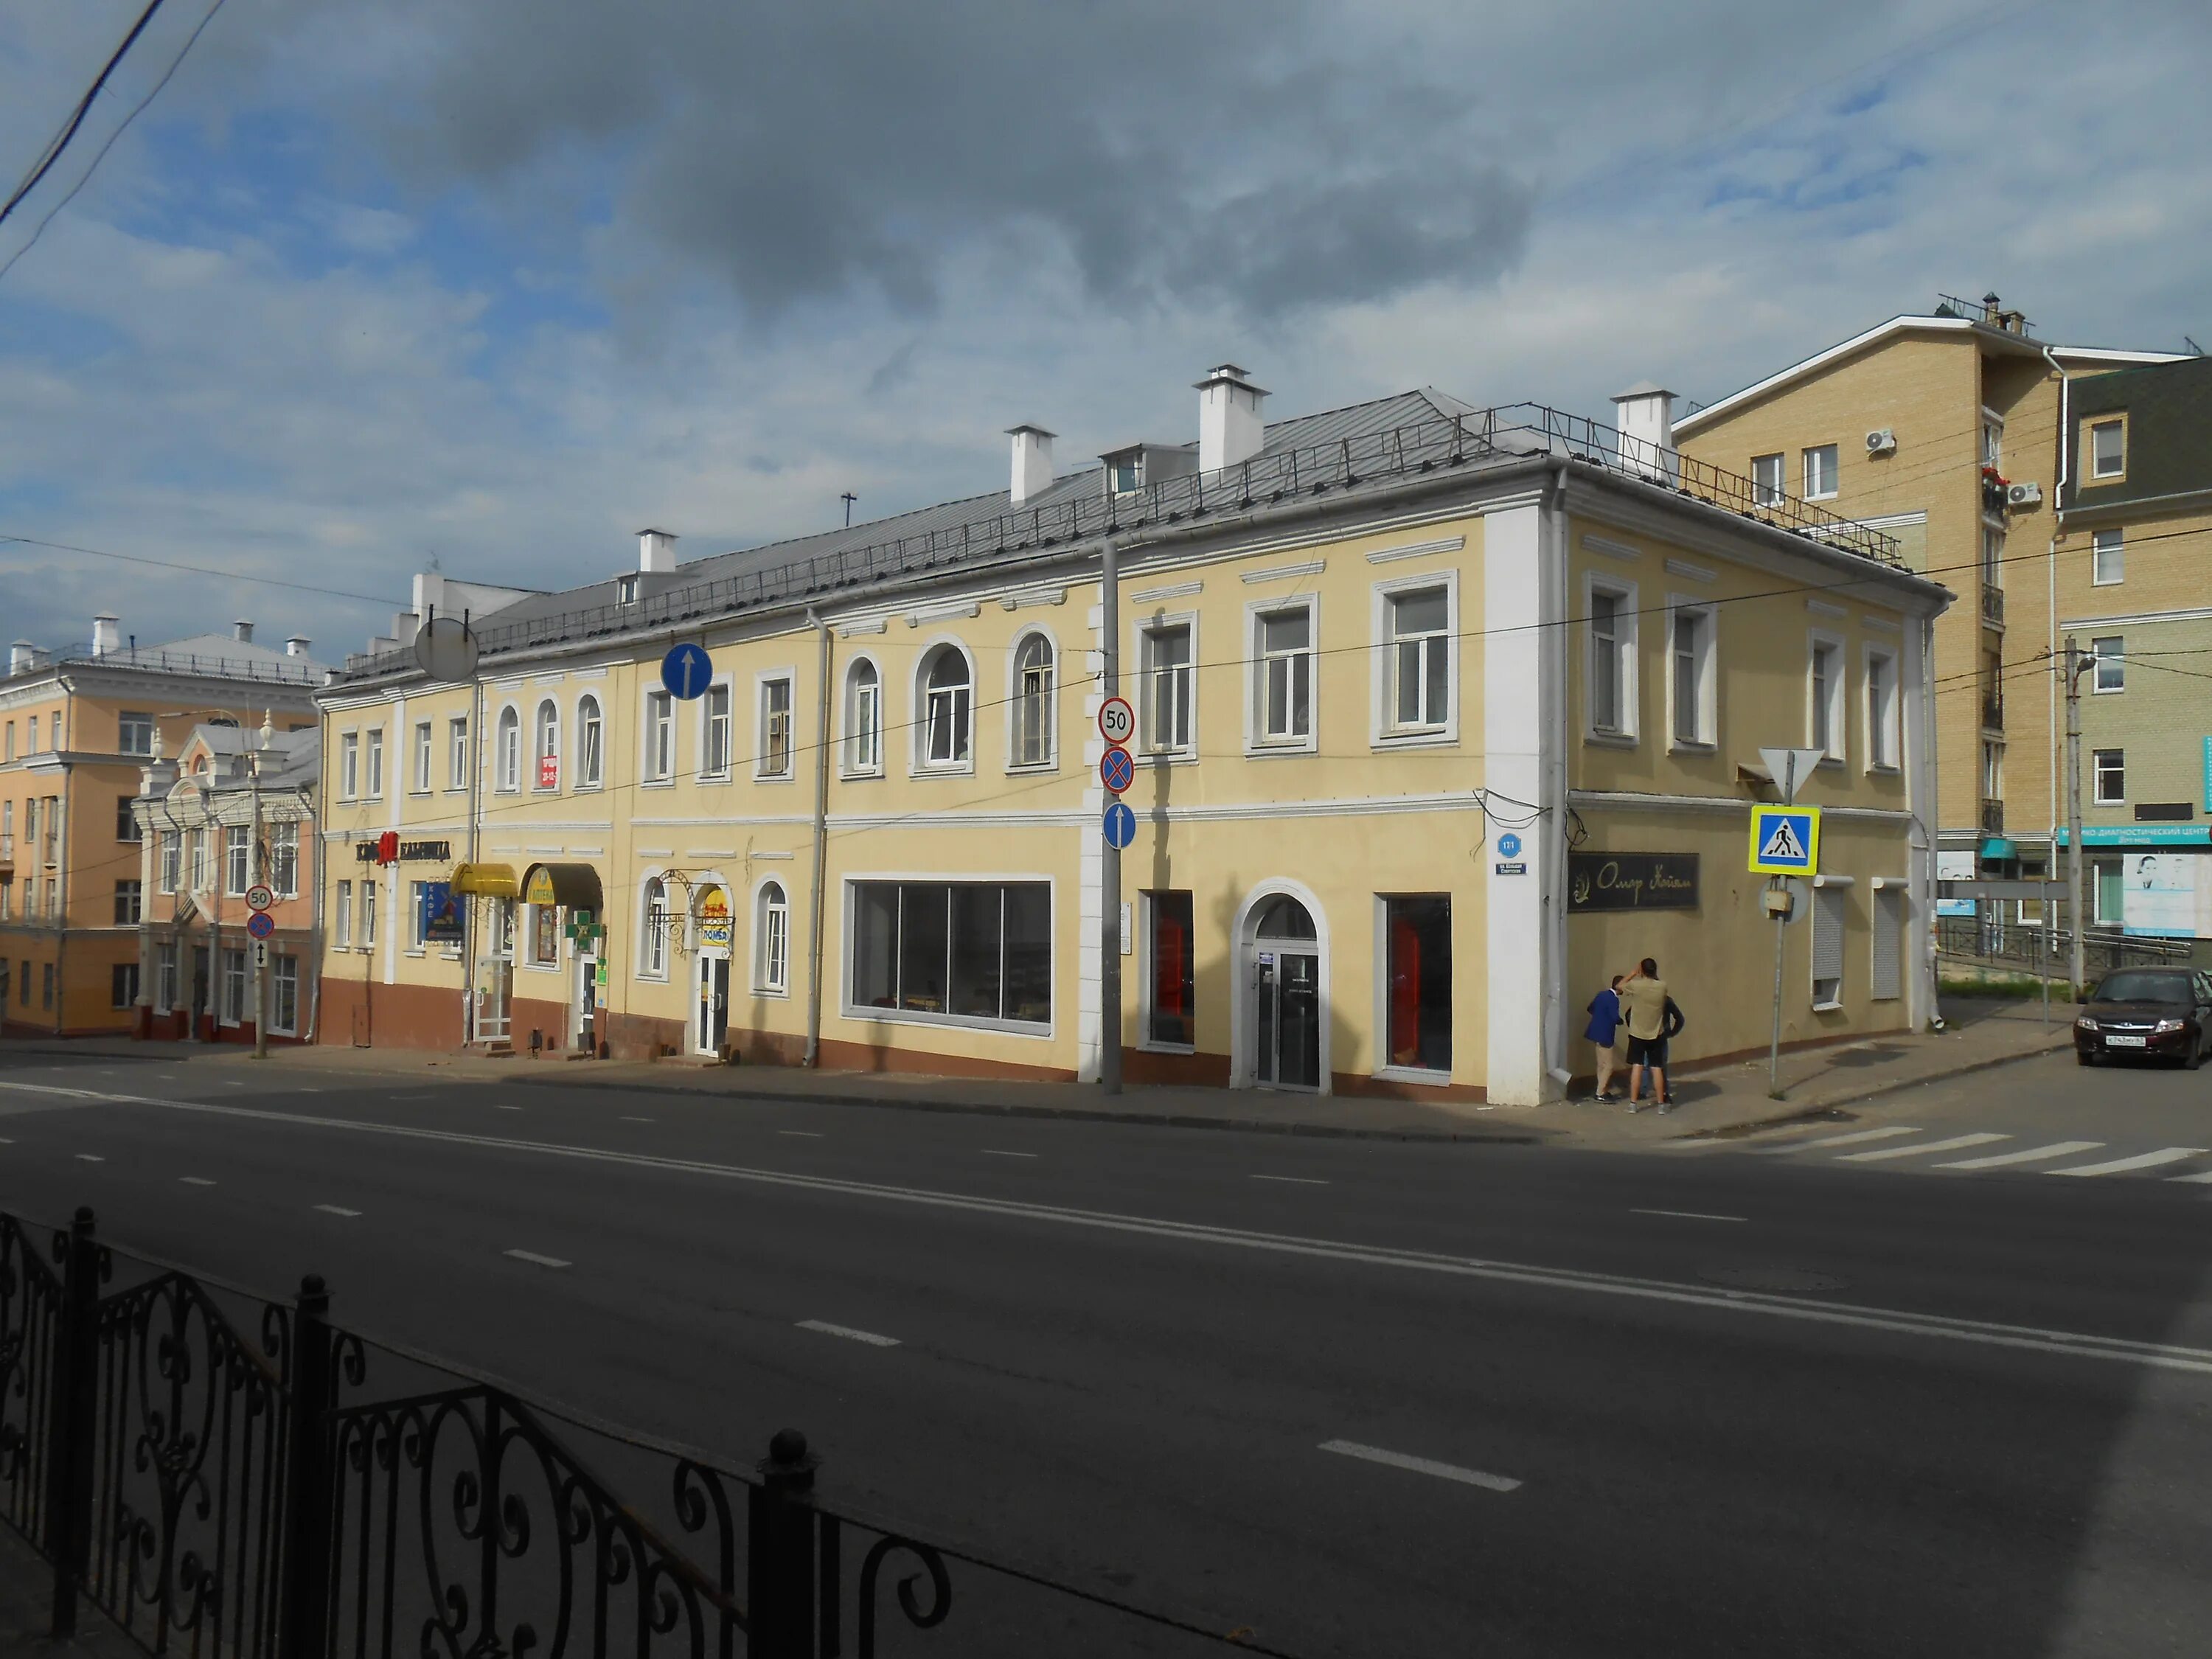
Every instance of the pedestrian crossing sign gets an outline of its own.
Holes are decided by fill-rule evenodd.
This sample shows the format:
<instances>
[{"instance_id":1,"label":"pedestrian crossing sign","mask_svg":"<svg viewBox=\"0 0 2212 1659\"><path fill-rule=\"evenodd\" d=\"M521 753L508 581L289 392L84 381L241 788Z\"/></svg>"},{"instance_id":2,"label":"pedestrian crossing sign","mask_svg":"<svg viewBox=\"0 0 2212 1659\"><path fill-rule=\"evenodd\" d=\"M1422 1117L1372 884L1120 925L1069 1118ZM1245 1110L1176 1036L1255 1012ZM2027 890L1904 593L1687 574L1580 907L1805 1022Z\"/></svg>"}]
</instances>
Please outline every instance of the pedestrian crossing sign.
<instances>
[{"instance_id":1,"label":"pedestrian crossing sign","mask_svg":"<svg viewBox=\"0 0 2212 1659\"><path fill-rule=\"evenodd\" d=\"M1755 805L1753 809L1747 868L1753 873L1808 876L1817 872L1820 831L1820 809L1790 805Z\"/></svg>"}]
</instances>

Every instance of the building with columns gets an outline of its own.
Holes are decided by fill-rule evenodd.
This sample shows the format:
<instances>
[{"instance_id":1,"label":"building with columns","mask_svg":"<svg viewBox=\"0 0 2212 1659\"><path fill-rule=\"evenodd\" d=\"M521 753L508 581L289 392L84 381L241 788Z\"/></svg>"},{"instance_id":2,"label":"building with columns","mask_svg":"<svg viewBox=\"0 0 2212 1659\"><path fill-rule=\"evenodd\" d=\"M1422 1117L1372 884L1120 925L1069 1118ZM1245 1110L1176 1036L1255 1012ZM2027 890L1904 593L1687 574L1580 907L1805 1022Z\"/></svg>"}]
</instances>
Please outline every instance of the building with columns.
<instances>
[{"instance_id":1,"label":"building with columns","mask_svg":"<svg viewBox=\"0 0 2212 1659\"><path fill-rule=\"evenodd\" d=\"M1097 1075L1106 937L1121 957L1122 1066L1131 1079L1532 1103L1589 1066L1580 1010L1609 975L1656 955L1690 1018L1678 1058L1764 1050L1771 1014L1773 933L1744 856L1752 804L1773 797L1761 746L1804 744L1810 699L1825 757L1800 797L1826 809L1819 881L1788 944L1785 1041L1805 1044L1917 1027L1929 1013L1929 634L1948 592L1905 569L1891 538L1755 497L1751 481L1679 457L1665 392L1640 388L1608 425L1531 405L1480 410L1428 389L1280 421L1243 369L1222 364L1198 382L1197 438L1131 442L1062 472L1043 426L1013 427L1008 489L805 538L678 563L668 532L641 532L636 562L586 587L474 606L475 668L434 681L407 642L427 599L321 692L325 1042L743 1060L1046 1079ZM1134 839L1121 858L1121 914L1103 927L1100 705L1111 643L1133 717ZM1101 586L1109 538L1121 571L1112 619Z\"/></svg>"}]
</instances>

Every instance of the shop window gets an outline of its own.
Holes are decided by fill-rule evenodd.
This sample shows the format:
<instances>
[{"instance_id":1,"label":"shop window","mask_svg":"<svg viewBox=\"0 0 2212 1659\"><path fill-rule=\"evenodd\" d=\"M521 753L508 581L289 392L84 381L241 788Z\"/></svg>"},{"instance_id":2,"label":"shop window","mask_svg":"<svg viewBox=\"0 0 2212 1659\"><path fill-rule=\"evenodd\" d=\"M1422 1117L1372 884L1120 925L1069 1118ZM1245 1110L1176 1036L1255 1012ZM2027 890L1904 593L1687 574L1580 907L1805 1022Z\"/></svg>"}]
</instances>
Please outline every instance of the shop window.
<instances>
[{"instance_id":1,"label":"shop window","mask_svg":"<svg viewBox=\"0 0 2212 1659\"><path fill-rule=\"evenodd\" d=\"M533 905L528 907L530 917L528 936L530 948L528 960L531 965L550 968L558 965L561 937L556 905Z\"/></svg>"},{"instance_id":2,"label":"shop window","mask_svg":"<svg viewBox=\"0 0 2212 1659\"><path fill-rule=\"evenodd\" d=\"M861 883L853 884L853 958L849 995L855 1012L874 1008L950 1024L1040 1026L1049 1024L1052 1013L1051 912L1049 884L1042 883Z\"/></svg>"},{"instance_id":3,"label":"shop window","mask_svg":"<svg viewBox=\"0 0 2212 1659\"><path fill-rule=\"evenodd\" d=\"M1383 900L1387 954L1387 1064L1392 1067L1449 1074L1452 1063L1452 965L1450 900L1448 895L1391 896Z\"/></svg>"},{"instance_id":4,"label":"shop window","mask_svg":"<svg viewBox=\"0 0 2212 1659\"><path fill-rule=\"evenodd\" d=\"M1143 895L1149 923L1148 939L1146 1039L1152 1043L1179 1048L1195 1047L1194 998L1195 971L1193 895L1188 891L1157 891Z\"/></svg>"},{"instance_id":5,"label":"shop window","mask_svg":"<svg viewBox=\"0 0 2212 1659\"><path fill-rule=\"evenodd\" d=\"M2114 927L2122 926L2124 915L2124 866L2118 859L2093 860L2091 866L2094 901L2093 918L2096 924Z\"/></svg>"}]
</instances>

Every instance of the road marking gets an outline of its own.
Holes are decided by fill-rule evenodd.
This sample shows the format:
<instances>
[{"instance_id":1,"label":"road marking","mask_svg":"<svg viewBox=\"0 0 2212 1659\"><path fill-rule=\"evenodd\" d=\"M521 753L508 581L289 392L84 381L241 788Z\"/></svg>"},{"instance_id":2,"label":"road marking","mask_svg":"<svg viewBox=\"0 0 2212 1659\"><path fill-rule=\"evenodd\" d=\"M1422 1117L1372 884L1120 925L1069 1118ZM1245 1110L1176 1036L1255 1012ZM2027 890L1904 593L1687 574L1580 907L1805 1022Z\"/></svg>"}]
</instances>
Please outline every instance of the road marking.
<instances>
[{"instance_id":1,"label":"road marking","mask_svg":"<svg viewBox=\"0 0 2212 1659\"><path fill-rule=\"evenodd\" d=\"M2170 1182L2184 1183L2212 1184L2212 1170L2185 1175L2164 1177Z\"/></svg>"},{"instance_id":2,"label":"road marking","mask_svg":"<svg viewBox=\"0 0 2212 1659\"><path fill-rule=\"evenodd\" d=\"M229 1079L222 1079L224 1086L242 1087L242 1081Z\"/></svg>"},{"instance_id":3,"label":"road marking","mask_svg":"<svg viewBox=\"0 0 2212 1659\"><path fill-rule=\"evenodd\" d=\"M416 1100L432 1098L432 1093L425 1091L392 1095L389 1098L395 1100Z\"/></svg>"},{"instance_id":4,"label":"road marking","mask_svg":"<svg viewBox=\"0 0 2212 1659\"><path fill-rule=\"evenodd\" d=\"M216 1184L213 1180L189 1176L179 1177L181 1183L193 1185L198 1187L212 1187Z\"/></svg>"},{"instance_id":5,"label":"road marking","mask_svg":"<svg viewBox=\"0 0 2212 1659\"><path fill-rule=\"evenodd\" d=\"M655 1121L654 1118L647 1116L623 1115L619 1121L633 1122L649 1123Z\"/></svg>"},{"instance_id":6,"label":"road marking","mask_svg":"<svg viewBox=\"0 0 2212 1659\"><path fill-rule=\"evenodd\" d=\"M2002 1167L2098 1150L2106 1144L2099 1141L2069 1140L2011 1152L1943 1163L1934 1167L1967 1170Z\"/></svg>"},{"instance_id":7,"label":"road marking","mask_svg":"<svg viewBox=\"0 0 2212 1659\"><path fill-rule=\"evenodd\" d=\"M84 1153L75 1154L76 1160L92 1162L105 1162L105 1158L100 1155Z\"/></svg>"},{"instance_id":8,"label":"road marking","mask_svg":"<svg viewBox=\"0 0 2212 1659\"><path fill-rule=\"evenodd\" d=\"M790 1129L784 1129L777 1131L780 1135L795 1138L824 1138L823 1133Z\"/></svg>"},{"instance_id":9,"label":"road marking","mask_svg":"<svg viewBox=\"0 0 2212 1659\"><path fill-rule=\"evenodd\" d=\"M1918 1156L1934 1152L1957 1151L2010 1139L2007 1133L1983 1132L1964 1134L1941 1140L1839 1155L1837 1161L1875 1161Z\"/></svg>"},{"instance_id":10,"label":"road marking","mask_svg":"<svg viewBox=\"0 0 2212 1659\"><path fill-rule=\"evenodd\" d=\"M1324 1179L1294 1177L1277 1175L1253 1174L1249 1177L1252 1180L1291 1184L1328 1185L1330 1182Z\"/></svg>"},{"instance_id":11,"label":"road marking","mask_svg":"<svg viewBox=\"0 0 2212 1659\"><path fill-rule=\"evenodd\" d=\"M325 1203L314 1205L313 1208L318 1211L344 1218L356 1218L362 1214L360 1211Z\"/></svg>"},{"instance_id":12,"label":"road marking","mask_svg":"<svg viewBox=\"0 0 2212 1659\"><path fill-rule=\"evenodd\" d=\"M0 1145L11 1145L15 1144L11 1138L0 1137Z\"/></svg>"},{"instance_id":13,"label":"road marking","mask_svg":"<svg viewBox=\"0 0 2212 1659\"><path fill-rule=\"evenodd\" d=\"M550 1268L567 1268L573 1265L570 1261L520 1249L509 1249L503 1253L506 1256Z\"/></svg>"},{"instance_id":14,"label":"road marking","mask_svg":"<svg viewBox=\"0 0 2212 1659\"><path fill-rule=\"evenodd\" d=\"M323 1091L319 1086L301 1086L297 1088L296 1092L304 1093L319 1093Z\"/></svg>"},{"instance_id":15,"label":"road marking","mask_svg":"<svg viewBox=\"0 0 2212 1659\"><path fill-rule=\"evenodd\" d=\"M495 1102L492 1103L496 1109L507 1110L513 1112L520 1112L525 1109L519 1105Z\"/></svg>"},{"instance_id":16,"label":"road marking","mask_svg":"<svg viewBox=\"0 0 2212 1659\"><path fill-rule=\"evenodd\" d=\"M1502 1493L1513 1492L1523 1485L1520 1480L1343 1440L1334 1440L1320 1443L1320 1450L1472 1486Z\"/></svg>"},{"instance_id":17,"label":"road marking","mask_svg":"<svg viewBox=\"0 0 2212 1659\"><path fill-rule=\"evenodd\" d=\"M1923 1133L1918 1127L1892 1126L1854 1132L1810 1141L1793 1142L1772 1150L1792 1152L1839 1146Z\"/></svg>"},{"instance_id":18,"label":"road marking","mask_svg":"<svg viewBox=\"0 0 2212 1659\"><path fill-rule=\"evenodd\" d=\"M995 1197L574 1145L146 1096L112 1094L0 1079L0 1088L305 1129L324 1130L620 1167L642 1172L698 1175L744 1184L984 1215L1048 1225L1593 1295L2078 1358L2212 1376L2212 1349L1771 1293L1718 1289L1692 1283L1343 1242Z\"/></svg>"},{"instance_id":19,"label":"road marking","mask_svg":"<svg viewBox=\"0 0 2212 1659\"><path fill-rule=\"evenodd\" d=\"M2157 1167L2204 1155L2209 1149L2188 1147L2167 1147L2157 1151L2102 1163L2044 1171L2050 1176L2094 1176Z\"/></svg>"},{"instance_id":20,"label":"road marking","mask_svg":"<svg viewBox=\"0 0 2212 1659\"><path fill-rule=\"evenodd\" d=\"M1747 1221L1747 1217L1713 1213L1681 1212L1669 1209L1642 1208L1632 1208L1630 1213L1681 1218L1690 1218L1711 1221L1740 1223Z\"/></svg>"},{"instance_id":21,"label":"road marking","mask_svg":"<svg viewBox=\"0 0 2212 1659\"><path fill-rule=\"evenodd\" d=\"M1033 1152L988 1148L984 1148L981 1151L986 1155L1018 1158L1032 1159L1040 1156Z\"/></svg>"},{"instance_id":22,"label":"road marking","mask_svg":"<svg viewBox=\"0 0 2212 1659\"><path fill-rule=\"evenodd\" d=\"M885 1347L901 1346L898 1339L827 1322L810 1319L797 1322L798 1328L877 1346Z\"/></svg>"}]
</instances>

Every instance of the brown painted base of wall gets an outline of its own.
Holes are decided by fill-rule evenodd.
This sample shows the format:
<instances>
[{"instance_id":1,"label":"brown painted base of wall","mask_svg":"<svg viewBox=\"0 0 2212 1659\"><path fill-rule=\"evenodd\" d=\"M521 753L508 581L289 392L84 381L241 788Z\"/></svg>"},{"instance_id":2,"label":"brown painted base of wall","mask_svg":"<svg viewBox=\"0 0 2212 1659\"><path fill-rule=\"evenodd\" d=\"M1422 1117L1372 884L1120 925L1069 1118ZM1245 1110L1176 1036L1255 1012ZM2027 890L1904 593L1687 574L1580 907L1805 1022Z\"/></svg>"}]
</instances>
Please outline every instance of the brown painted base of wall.
<instances>
[{"instance_id":1,"label":"brown painted base of wall","mask_svg":"<svg viewBox=\"0 0 2212 1659\"><path fill-rule=\"evenodd\" d=\"M1487 1099L1486 1086L1447 1083L1430 1084L1340 1073L1333 1073L1333 1090L1336 1094L1421 1102L1485 1103Z\"/></svg>"},{"instance_id":2,"label":"brown painted base of wall","mask_svg":"<svg viewBox=\"0 0 2212 1659\"><path fill-rule=\"evenodd\" d=\"M135 1036L141 1040L167 1041L195 1040L225 1044L253 1044L256 1029L251 1022L240 1026L221 1026L210 1014L202 1013L196 1023L186 1011L158 1012L141 1008ZM302 1037L271 1032L268 1039L270 1047L294 1046L306 1041Z\"/></svg>"}]
</instances>

